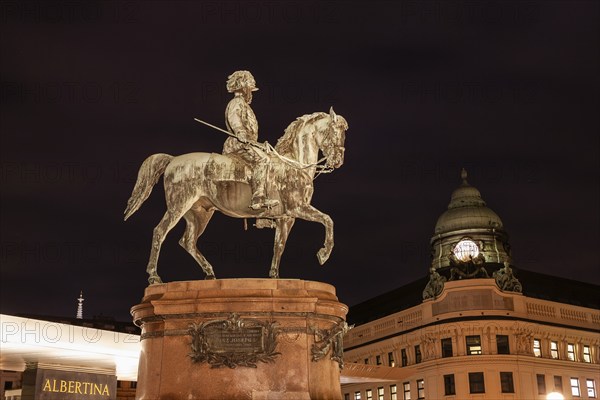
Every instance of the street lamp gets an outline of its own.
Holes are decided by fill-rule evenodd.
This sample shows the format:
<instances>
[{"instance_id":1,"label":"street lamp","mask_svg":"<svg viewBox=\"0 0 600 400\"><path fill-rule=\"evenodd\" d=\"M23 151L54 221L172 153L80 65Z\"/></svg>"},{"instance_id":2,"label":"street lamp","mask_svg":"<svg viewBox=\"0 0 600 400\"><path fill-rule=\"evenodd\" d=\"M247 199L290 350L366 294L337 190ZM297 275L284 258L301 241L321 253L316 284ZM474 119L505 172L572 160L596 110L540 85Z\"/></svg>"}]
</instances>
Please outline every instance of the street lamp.
<instances>
[{"instance_id":1,"label":"street lamp","mask_svg":"<svg viewBox=\"0 0 600 400\"><path fill-rule=\"evenodd\" d=\"M565 399L563 395L561 393L557 392L551 392L546 396L546 400L563 400Z\"/></svg>"}]
</instances>

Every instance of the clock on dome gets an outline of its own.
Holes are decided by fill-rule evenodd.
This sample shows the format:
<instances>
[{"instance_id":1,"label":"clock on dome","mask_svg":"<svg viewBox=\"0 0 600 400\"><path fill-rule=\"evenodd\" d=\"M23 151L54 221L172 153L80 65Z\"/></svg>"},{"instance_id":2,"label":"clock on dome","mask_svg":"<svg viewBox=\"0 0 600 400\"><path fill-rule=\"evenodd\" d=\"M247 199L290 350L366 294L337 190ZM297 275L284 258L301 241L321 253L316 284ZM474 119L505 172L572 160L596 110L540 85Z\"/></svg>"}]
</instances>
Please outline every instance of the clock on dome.
<instances>
[{"instance_id":1,"label":"clock on dome","mask_svg":"<svg viewBox=\"0 0 600 400\"><path fill-rule=\"evenodd\" d=\"M453 252L456 258L462 262L466 262L476 258L480 252L479 246L472 240L467 238L463 238L465 239L460 240L458 244L454 247Z\"/></svg>"}]
</instances>

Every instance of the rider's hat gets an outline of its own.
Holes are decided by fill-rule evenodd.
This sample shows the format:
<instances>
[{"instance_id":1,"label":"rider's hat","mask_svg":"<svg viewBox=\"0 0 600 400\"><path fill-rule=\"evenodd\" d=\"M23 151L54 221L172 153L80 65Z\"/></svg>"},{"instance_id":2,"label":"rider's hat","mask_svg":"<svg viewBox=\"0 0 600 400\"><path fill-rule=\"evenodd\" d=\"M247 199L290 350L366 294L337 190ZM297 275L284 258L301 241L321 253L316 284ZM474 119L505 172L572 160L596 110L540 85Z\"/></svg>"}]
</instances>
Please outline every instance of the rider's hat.
<instances>
[{"instance_id":1,"label":"rider's hat","mask_svg":"<svg viewBox=\"0 0 600 400\"><path fill-rule=\"evenodd\" d=\"M253 91L257 91L256 82L253 76L249 71L241 70L242 71L237 71L230 75L229 76L226 85L228 92L232 93L239 90L243 88L249 88Z\"/></svg>"}]
</instances>

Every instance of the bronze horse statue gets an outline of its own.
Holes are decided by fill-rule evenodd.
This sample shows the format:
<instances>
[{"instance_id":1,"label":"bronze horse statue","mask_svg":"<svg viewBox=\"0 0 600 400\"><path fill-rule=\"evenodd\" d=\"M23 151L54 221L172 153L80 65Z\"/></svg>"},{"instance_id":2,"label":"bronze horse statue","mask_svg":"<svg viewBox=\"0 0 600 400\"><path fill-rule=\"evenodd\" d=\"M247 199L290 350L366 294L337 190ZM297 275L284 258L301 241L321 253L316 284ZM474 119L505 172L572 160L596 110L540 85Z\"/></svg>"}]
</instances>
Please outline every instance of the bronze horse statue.
<instances>
[{"instance_id":1,"label":"bronze horse statue","mask_svg":"<svg viewBox=\"0 0 600 400\"><path fill-rule=\"evenodd\" d=\"M151 193L153 187L163 173L167 210L153 232L151 252L147 268L149 284L163 283L157 273L157 264L161 246L166 236L182 217L187 221L186 229L179 243L195 259L206 274L205 279L215 279L213 268L196 246L197 241L216 210L235 218L257 218L257 222L268 222L267 226L275 227L273 254L269 276L273 278L279 278L279 264L288 236L296 218L322 223L325 228L325 244L316 254L321 265L327 261L333 248L333 220L327 215L310 205L314 189L312 181L320 168L338 168L343 164L345 135L348 125L345 119L330 109L329 114L321 112L305 115L298 118L288 126L273 151L261 152L268 166L267 191L270 197L279 201L278 205L270 209L254 210L249 207L252 195L249 182L251 172L246 164L234 155L224 155L212 153L190 153L175 157L167 154L155 154L148 157L140 168L135 186L125 211L125 221L138 209ZM319 149L324 154L325 165L319 165Z\"/></svg>"}]
</instances>

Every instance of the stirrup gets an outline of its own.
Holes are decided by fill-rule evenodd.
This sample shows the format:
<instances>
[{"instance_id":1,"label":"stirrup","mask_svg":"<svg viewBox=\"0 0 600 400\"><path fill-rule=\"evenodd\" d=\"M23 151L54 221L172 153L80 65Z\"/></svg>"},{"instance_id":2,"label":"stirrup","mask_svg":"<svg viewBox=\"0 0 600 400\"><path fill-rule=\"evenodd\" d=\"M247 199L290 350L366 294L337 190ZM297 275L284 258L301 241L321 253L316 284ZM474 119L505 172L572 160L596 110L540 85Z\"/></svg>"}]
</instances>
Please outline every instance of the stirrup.
<instances>
[{"instance_id":1,"label":"stirrup","mask_svg":"<svg viewBox=\"0 0 600 400\"><path fill-rule=\"evenodd\" d=\"M279 205L279 201L274 199L257 199L257 201L251 204L249 207L254 210L258 210L262 208L265 208L270 209L274 207Z\"/></svg>"}]
</instances>

